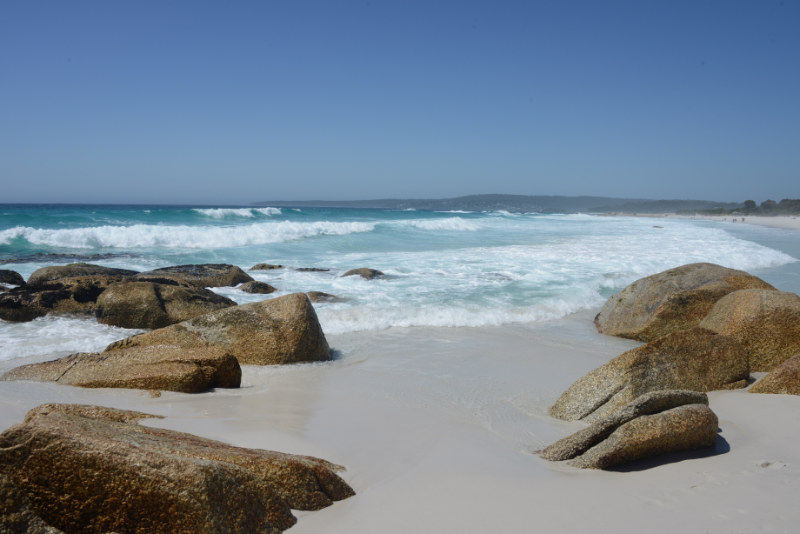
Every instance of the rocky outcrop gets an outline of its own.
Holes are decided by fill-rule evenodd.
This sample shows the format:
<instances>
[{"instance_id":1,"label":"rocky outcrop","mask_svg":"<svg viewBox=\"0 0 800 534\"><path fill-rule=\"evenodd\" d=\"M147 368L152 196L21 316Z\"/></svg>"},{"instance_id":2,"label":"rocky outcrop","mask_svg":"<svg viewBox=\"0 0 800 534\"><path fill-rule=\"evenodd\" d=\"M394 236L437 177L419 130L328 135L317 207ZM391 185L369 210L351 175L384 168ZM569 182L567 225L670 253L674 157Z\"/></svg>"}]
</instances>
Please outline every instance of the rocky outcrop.
<instances>
[{"instance_id":1,"label":"rocky outcrop","mask_svg":"<svg viewBox=\"0 0 800 534\"><path fill-rule=\"evenodd\" d=\"M258 263L250 268L250 270L275 270L284 268L284 266L275 264L263 263Z\"/></svg>"},{"instance_id":2,"label":"rocky outcrop","mask_svg":"<svg viewBox=\"0 0 800 534\"><path fill-rule=\"evenodd\" d=\"M96 300L109 286L126 277L119 276L106 276L99 275L93 276L66 278L50 281L37 282L35 286L28 284L10 290L0 295L0 319L18 322L29 321L52 313L63 314L94 315L96 307Z\"/></svg>"},{"instance_id":3,"label":"rocky outcrop","mask_svg":"<svg viewBox=\"0 0 800 534\"><path fill-rule=\"evenodd\" d=\"M717 434L717 418L707 406L708 400L705 393L681 390L663 390L648 393L639 397L616 413L599 419L589 426L547 447L538 453L544 458L553 461L573 460L572 465L585 468L606 468L635 460L670 452L714 446Z\"/></svg>"},{"instance_id":4,"label":"rocky outcrop","mask_svg":"<svg viewBox=\"0 0 800 534\"><path fill-rule=\"evenodd\" d=\"M674 333L624 353L579 379L567 389L550 409L551 416L561 419L594 421L615 412L641 395L651 391L670 389L681 389L699 391L745 387L749 376L749 367L747 354L741 345L732 338L700 328L693 328L689 330Z\"/></svg>"},{"instance_id":5,"label":"rocky outcrop","mask_svg":"<svg viewBox=\"0 0 800 534\"><path fill-rule=\"evenodd\" d=\"M0 284L4 284L11 285L20 286L25 284L25 281L20 274L12 270L0 269Z\"/></svg>"},{"instance_id":6,"label":"rocky outcrop","mask_svg":"<svg viewBox=\"0 0 800 534\"><path fill-rule=\"evenodd\" d=\"M242 291L247 293L256 294L270 294L278 290L269 284L264 282L256 281L252 281L250 282L246 282L237 287Z\"/></svg>"},{"instance_id":7,"label":"rocky outcrop","mask_svg":"<svg viewBox=\"0 0 800 534\"><path fill-rule=\"evenodd\" d=\"M173 345L157 345L115 348L99 354L93 353L74 354L57 360L18 367L7 372L0 379L12 380L53 381L65 386L125 388L174 391L188 393L199 393L218 387L226 388L239 387L241 379L241 371L238 361L232 355L217 348L196 346L190 348Z\"/></svg>"},{"instance_id":8,"label":"rocky outcrop","mask_svg":"<svg viewBox=\"0 0 800 534\"><path fill-rule=\"evenodd\" d=\"M156 329L187 320L202 314L236 305L234 301L203 288L186 287L148 282L137 281L135 282L122 282L111 285L98 297L95 311L98 321L102 323L126 328L145 329Z\"/></svg>"},{"instance_id":9,"label":"rocky outcrop","mask_svg":"<svg viewBox=\"0 0 800 534\"><path fill-rule=\"evenodd\" d=\"M83 263L75 263L59 266L50 266L38 269L32 273L26 284L31 288L36 288L48 283L68 279L83 278L107 279L110 281L118 281L137 274L137 271L117 268L106 267L98 265Z\"/></svg>"},{"instance_id":10,"label":"rocky outcrop","mask_svg":"<svg viewBox=\"0 0 800 534\"><path fill-rule=\"evenodd\" d=\"M240 448L188 434L139 425L137 420L154 416L141 413L81 405L44 405L30 411L23 422L0 433L0 471L21 496L17 501L27 500L35 514L50 526L65 532L99 533L112 532L203 532L227 533L280 532L297 522L290 509L316 510L353 495L353 491L336 473L341 467L320 459L255 449Z\"/></svg>"},{"instance_id":11,"label":"rocky outcrop","mask_svg":"<svg viewBox=\"0 0 800 534\"><path fill-rule=\"evenodd\" d=\"M800 353L783 362L768 374L756 382L749 390L750 393L785 394L796 395L800 395Z\"/></svg>"},{"instance_id":12,"label":"rocky outcrop","mask_svg":"<svg viewBox=\"0 0 800 534\"><path fill-rule=\"evenodd\" d=\"M6 533L35 534L63 534L63 532L48 525L41 519L33 508L27 496L14 485L10 478L0 472L0 532Z\"/></svg>"},{"instance_id":13,"label":"rocky outcrop","mask_svg":"<svg viewBox=\"0 0 800 534\"><path fill-rule=\"evenodd\" d=\"M199 264L195 265L185 265L173 266L140 273L135 276L136 280L170 284L170 281L199 288L212 287L232 287L242 283L254 280L237 266L225 264Z\"/></svg>"},{"instance_id":14,"label":"rocky outcrop","mask_svg":"<svg viewBox=\"0 0 800 534\"><path fill-rule=\"evenodd\" d=\"M691 328L698 325L713 307L716 302L729 293L742 289L754 288L761 289L774 289L771 285L747 273L708 263L695 263L662 272L636 281L608 300L595 319L595 323L600 333L648 342L670 333Z\"/></svg>"},{"instance_id":15,"label":"rocky outcrop","mask_svg":"<svg viewBox=\"0 0 800 534\"><path fill-rule=\"evenodd\" d=\"M212 346L230 353L242 364L268 365L330 360L330 350L312 305L304 293L296 293L272 299L232 307L202 315L181 323L124 339L109 346L108 350L140 346L173 345L188 348Z\"/></svg>"},{"instance_id":16,"label":"rocky outcrop","mask_svg":"<svg viewBox=\"0 0 800 534\"><path fill-rule=\"evenodd\" d=\"M715 305L700 325L706 328L731 337L739 341L746 349L750 358L750 366L753 371L770 371L800 351L800 297L792 293L751 289L734 292L724 297Z\"/></svg>"},{"instance_id":17,"label":"rocky outcrop","mask_svg":"<svg viewBox=\"0 0 800 534\"><path fill-rule=\"evenodd\" d=\"M372 279L384 276L384 273L378 270L373 269L369 268L359 268L355 269L352 269L344 273L341 277L355 276L359 276L367 280L372 280Z\"/></svg>"},{"instance_id":18,"label":"rocky outcrop","mask_svg":"<svg viewBox=\"0 0 800 534\"><path fill-rule=\"evenodd\" d=\"M571 465L582 468L605 469L636 460L668 453L709 447L713 447L717 439L718 419L708 407L708 400L705 394L687 391L656 391L639 397L618 412L600 419L588 427L551 445L539 452L543 458L554 461L571 460Z\"/></svg>"}]
</instances>

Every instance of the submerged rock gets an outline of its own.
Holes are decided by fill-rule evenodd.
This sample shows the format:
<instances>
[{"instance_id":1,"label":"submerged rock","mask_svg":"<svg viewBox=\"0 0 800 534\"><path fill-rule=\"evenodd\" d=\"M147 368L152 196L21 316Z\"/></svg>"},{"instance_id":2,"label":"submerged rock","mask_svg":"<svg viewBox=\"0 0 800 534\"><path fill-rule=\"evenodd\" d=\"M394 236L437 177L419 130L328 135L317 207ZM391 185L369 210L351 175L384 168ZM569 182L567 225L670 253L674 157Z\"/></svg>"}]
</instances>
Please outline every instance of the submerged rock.
<instances>
[{"instance_id":1,"label":"submerged rock","mask_svg":"<svg viewBox=\"0 0 800 534\"><path fill-rule=\"evenodd\" d=\"M24 285L25 281L20 274L12 270L0 269L0 284L5 284L19 286Z\"/></svg>"},{"instance_id":2,"label":"submerged rock","mask_svg":"<svg viewBox=\"0 0 800 534\"><path fill-rule=\"evenodd\" d=\"M699 324L719 299L734 291L747 288L774 289L771 285L747 273L708 263L695 263L668 270L636 281L608 300L594 320L600 333L648 342L670 333L691 328Z\"/></svg>"},{"instance_id":3,"label":"submerged rock","mask_svg":"<svg viewBox=\"0 0 800 534\"><path fill-rule=\"evenodd\" d=\"M749 390L750 393L781 394L800 395L800 353L783 362L768 374L756 382Z\"/></svg>"},{"instance_id":4,"label":"submerged rock","mask_svg":"<svg viewBox=\"0 0 800 534\"><path fill-rule=\"evenodd\" d=\"M702 322L701 326L722 334L727 335L740 342L749 354L751 370L756 371L770 371L800 351L800 296L787 292L751 289L734 292L719 300Z\"/></svg>"},{"instance_id":5,"label":"submerged rock","mask_svg":"<svg viewBox=\"0 0 800 534\"><path fill-rule=\"evenodd\" d=\"M238 289L244 292L254 294L270 294L278 290L269 284L264 282L256 281L250 281L238 286Z\"/></svg>"},{"instance_id":6,"label":"submerged rock","mask_svg":"<svg viewBox=\"0 0 800 534\"><path fill-rule=\"evenodd\" d=\"M670 389L679 389L699 391L745 387L749 376L748 356L741 345L733 339L701 328L694 328L689 330L674 333L626 352L580 378L567 389L550 409L551 415L559 419L592 421L615 412L641 395L651 391Z\"/></svg>"},{"instance_id":7,"label":"submerged rock","mask_svg":"<svg viewBox=\"0 0 800 534\"><path fill-rule=\"evenodd\" d=\"M310 291L306 293L311 302L327 302L332 303L341 302L345 302L348 300L338 296L323 292L317 291Z\"/></svg>"},{"instance_id":8,"label":"submerged rock","mask_svg":"<svg viewBox=\"0 0 800 534\"><path fill-rule=\"evenodd\" d=\"M173 345L188 348L212 346L230 353L242 364L270 365L330 360L330 349L312 305L304 293L296 293L272 299L236 306L208 313L174 325L124 339L109 346L108 350L139 346Z\"/></svg>"},{"instance_id":9,"label":"submerged rock","mask_svg":"<svg viewBox=\"0 0 800 534\"><path fill-rule=\"evenodd\" d=\"M0 473L10 481L18 497L14 502L1 501L3 516L10 505L27 500L32 512L50 526L65 532L99 533L114 532L201 532L229 533L281 532L297 522L290 509L316 510L353 495L353 490L334 472L343 468L321 459L262 450L240 448L188 434L139 425L138 419L158 416L94 406L50 404L30 410L23 423L11 427L0 435Z\"/></svg>"},{"instance_id":10,"label":"submerged rock","mask_svg":"<svg viewBox=\"0 0 800 534\"><path fill-rule=\"evenodd\" d=\"M135 278L141 281L148 281L160 283L171 283L187 284L193 287L203 288L208 287L232 287L242 283L254 280L237 266L225 264L197 264L195 265L185 265L173 266L140 273Z\"/></svg>"},{"instance_id":11,"label":"submerged rock","mask_svg":"<svg viewBox=\"0 0 800 534\"><path fill-rule=\"evenodd\" d=\"M163 344L161 345L117 348L100 353L84 353L74 354L57 360L18 367L6 372L0 379L12 380L52 381L64 385L96 388L101 387L176 391L187 393L200 393L217 387L228 388L240 387L241 371L238 361L232 355L217 348L197 346L189 348Z\"/></svg>"},{"instance_id":12,"label":"submerged rock","mask_svg":"<svg viewBox=\"0 0 800 534\"><path fill-rule=\"evenodd\" d=\"M275 264L263 263L258 263L250 268L250 270L275 270L284 268L284 266Z\"/></svg>"},{"instance_id":13,"label":"submerged rock","mask_svg":"<svg viewBox=\"0 0 800 534\"><path fill-rule=\"evenodd\" d=\"M204 288L184 287L140 281L116 283L110 286L98 297L96 305L96 317L100 323L127 328L146 329L156 329L187 320L202 314L236 305L233 301Z\"/></svg>"},{"instance_id":14,"label":"submerged rock","mask_svg":"<svg viewBox=\"0 0 800 534\"><path fill-rule=\"evenodd\" d=\"M378 270L369 268L358 268L356 269L352 269L344 273L341 277L355 276L359 276L367 280L372 280L372 279L384 276L384 273Z\"/></svg>"},{"instance_id":15,"label":"submerged rock","mask_svg":"<svg viewBox=\"0 0 800 534\"><path fill-rule=\"evenodd\" d=\"M714 446L717 436L717 416L707 407L708 399L704 393L681 390L663 390L648 393L639 397L615 413L599 419L589 426L539 451L543 458L553 461L573 460L572 465L584 468L606 468L635 460L666 453Z\"/></svg>"}]
</instances>

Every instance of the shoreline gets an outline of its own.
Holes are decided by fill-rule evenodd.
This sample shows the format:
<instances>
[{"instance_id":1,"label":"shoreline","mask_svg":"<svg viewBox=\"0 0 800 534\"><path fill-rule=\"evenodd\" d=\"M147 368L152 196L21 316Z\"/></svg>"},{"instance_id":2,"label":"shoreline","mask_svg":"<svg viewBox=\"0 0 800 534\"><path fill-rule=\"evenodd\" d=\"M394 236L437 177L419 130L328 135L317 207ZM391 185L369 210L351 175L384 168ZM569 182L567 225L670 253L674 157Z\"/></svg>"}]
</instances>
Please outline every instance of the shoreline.
<instances>
[{"instance_id":1,"label":"shoreline","mask_svg":"<svg viewBox=\"0 0 800 534\"><path fill-rule=\"evenodd\" d=\"M800 398L778 395L752 395L743 390L710 392L710 406L719 415L721 432L716 449L675 455L613 471L582 470L540 459L534 451L581 428L583 423L559 421L548 416L549 405L578 377L639 343L597 334L592 321L596 309L552 321L494 327L464 328L420 327L328 336L339 357L334 362L280 367L243 366L242 388L193 395L165 392L157 399L140 390L86 389L40 383L0 382L0 420L5 428L21 420L27 410L45 402L84 403L143 411L167 418L144 420L143 424L187 432L239 446L318 456L347 467L341 475L354 489L357 495L318 512L294 512L299 521L288 533L479 532L500 528L505 532L526 533L534 525L551 532L580 533L611 529L628 534L644 531L671 534L677 529L702 532L792 532L800 516L795 510L793 486L800 484L800 453L794 445L800 435L794 422Z\"/></svg>"}]
</instances>

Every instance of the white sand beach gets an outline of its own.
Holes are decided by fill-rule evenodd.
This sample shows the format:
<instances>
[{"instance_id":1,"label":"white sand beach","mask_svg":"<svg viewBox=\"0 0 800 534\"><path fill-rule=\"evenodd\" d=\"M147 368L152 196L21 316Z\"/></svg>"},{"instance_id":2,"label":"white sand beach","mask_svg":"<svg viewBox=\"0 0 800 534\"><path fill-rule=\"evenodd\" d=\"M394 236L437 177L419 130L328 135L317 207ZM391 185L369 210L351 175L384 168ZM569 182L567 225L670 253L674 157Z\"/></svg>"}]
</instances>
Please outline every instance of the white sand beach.
<instances>
[{"instance_id":1,"label":"white sand beach","mask_svg":"<svg viewBox=\"0 0 800 534\"><path fill-rule=\"evenodd\" d=\"M724 216L699 215L694 218L711 220L734 223L743 223L776 228L780 228L796 230L800 230L800 219L796 216Z\"/></svg>"},{"instance_id":2,"label":"white sand beach","mask_svg":"<svg viewBox=\"0 0 800 534\"><path fill-rule=\"evenodd\" d=\"M800 427L796 424L800 398L781 395L754 395L742 390L711 392L710 405L720 418L720 433L716 449L665 457L614 471L582 470L542 460L532 452L583 426L550 419L547 408L572 381L638 343L597 334L592 324L593 313L585 312L557 321L489 328L408 328L328 337L340 357L332 363L279 367L244 367L243 388L193 395L166 392L158 398L137 390L86 389L27 382L0 382L0 425L3 429L21 420L28 409L45 402L77 402L133 409L166 416L146 422L243 446L318 456L346 466L345 478L358 494L319 512L296 512L299 522L289 531L298 533L503 532L701 532L718 533L795 532L800 518L795 499L800 485ZM12 360L1 362L0 372L23 362Z\"/></svg>"}]
</instances>

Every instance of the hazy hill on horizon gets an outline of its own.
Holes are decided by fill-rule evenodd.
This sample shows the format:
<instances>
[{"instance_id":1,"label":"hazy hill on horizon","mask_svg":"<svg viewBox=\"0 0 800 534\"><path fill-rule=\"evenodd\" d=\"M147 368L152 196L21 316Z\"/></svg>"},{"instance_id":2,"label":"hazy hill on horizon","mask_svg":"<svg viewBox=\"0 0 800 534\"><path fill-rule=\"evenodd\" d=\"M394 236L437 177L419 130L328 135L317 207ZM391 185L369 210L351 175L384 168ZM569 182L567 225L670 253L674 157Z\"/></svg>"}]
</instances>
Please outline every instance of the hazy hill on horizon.
<instances>
[{"instance_id":1,"label":"hazy hill on horizon","mask_svg":"<svg viewBox=\"0 0 800 534\"><path fill-rule=\"evenodd\" d=\"M742 203L719 202L700 200L668 200L636 199L590 196L540 196L493 194L482 194L440 199L384 199L341 201L263 201L252 204L259 206L288 207L332 207L355 208L392 209L400 210L411 209L445 211L461 210L466 211L500 211L536 213L611 213L615 212L638 213L672 213L683 211L733 210L742 207Z\"/></svg>"}]
</instances>

